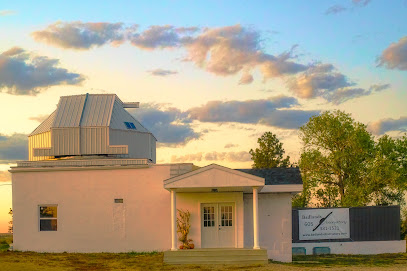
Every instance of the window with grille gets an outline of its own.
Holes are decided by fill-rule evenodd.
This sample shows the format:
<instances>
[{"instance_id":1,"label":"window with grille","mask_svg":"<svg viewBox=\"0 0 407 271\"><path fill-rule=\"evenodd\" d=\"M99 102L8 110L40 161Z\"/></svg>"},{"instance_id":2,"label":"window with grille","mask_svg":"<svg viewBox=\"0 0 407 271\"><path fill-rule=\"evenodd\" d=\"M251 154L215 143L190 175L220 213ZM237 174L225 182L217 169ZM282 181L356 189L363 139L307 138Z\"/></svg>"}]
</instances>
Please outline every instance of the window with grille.
<instances>
[{"instance_id":1,"label":"window with grille","mask_svg":"<svg viewBox=\"0 0 407 271\"><path fill-rule=\"evenodd\" d=\"M221 206L221 226L225 227L232 226L233 215L232 206Z\"/></svg>"},{"instance_id":2,"label":"window with grille","mask_svg":"<svg viewBox=\"0 0 407 271\"><path fill-rule=\"evenodd\" d=\"M204 219L204 227L214 227L215 225L215 209L213 206L209 206L207 207L203 207Z\"/></svg>"},{"instance_id":3,"label":"window with grille","mask_svg":"<svg viewBox=\"0 0 407 271\"><path fill-rule=\"evenodd\" d=\"M57 231L57 205L48 205L44 206L39 206L39 209L40 231Z\"/></svg>"}]
</instances>

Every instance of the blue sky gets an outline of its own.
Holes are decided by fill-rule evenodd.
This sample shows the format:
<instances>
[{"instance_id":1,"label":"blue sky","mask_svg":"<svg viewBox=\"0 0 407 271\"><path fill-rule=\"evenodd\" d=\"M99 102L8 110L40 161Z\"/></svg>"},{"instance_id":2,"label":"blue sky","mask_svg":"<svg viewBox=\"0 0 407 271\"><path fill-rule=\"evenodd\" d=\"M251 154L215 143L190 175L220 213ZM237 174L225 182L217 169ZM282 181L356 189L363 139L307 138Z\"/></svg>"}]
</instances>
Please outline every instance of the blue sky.
<instances>
[{"instance_id":1,"label":"blue sky","mask_svg":"<svg viewBox=\"0 0 407 271\"><path fill-rule=\"evenodd\" d=\"M0 233L6 230L7 212L11 204L10 176L6 171L17 160L27 159L27 135L37 127L42 120L54 110L60 96L88 93L115 93L124 101L140 101L142 107L131 112L158 137L158 163L191 162L201 166L216 163L234 168L251 167L248 151L256 146L256 139L267 130L278 135L292 161L297 161L300 153L301 143L298 138L298 127L304 124L309 117L325 110L339 109L351 114L354 119L367 125L368 130L377 138L386 133L397 138L407 130L407 25L406 21L407 1L351 0L333 1L162 1L151 3L144 1L70 1L62 3L57 1L9 2L0 5L0 25L2 40L0 44L0 115L0 170Z\"/></svg>"}]
</instances>

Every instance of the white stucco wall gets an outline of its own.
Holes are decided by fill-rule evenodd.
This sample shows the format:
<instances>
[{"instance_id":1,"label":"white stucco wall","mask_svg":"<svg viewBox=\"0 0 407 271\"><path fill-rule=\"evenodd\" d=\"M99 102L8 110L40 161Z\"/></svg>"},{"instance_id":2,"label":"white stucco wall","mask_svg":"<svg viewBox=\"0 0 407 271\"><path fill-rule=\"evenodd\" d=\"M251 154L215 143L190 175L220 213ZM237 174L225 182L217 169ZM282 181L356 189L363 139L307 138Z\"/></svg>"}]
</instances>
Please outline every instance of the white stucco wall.
<instances>
[{"instance_id":1,"label":"white stucco wall","mask_svg":"<svg viewBox=\"0 0 407 271\"><path fill-rule=\"evenodd\" d=\"M331 251L331 254L370 254L397 253L406 253L406 240L402 240L400 241L371 241L349 242L332 242L310 243L293 243L292 246L295 247L305 247L307 255L313 255L313 247L329 247Z\"/></svg>"},{"instance_id":2,"label":"white stucco wall","mask_svg":"<svg viewBox=\"0 0 407 271\"><path fill-rule=\"evenodd\" d=\"M259 235L260 247L267 249L269 259L284 262L292 262L292 233L291 198L291 193L259 193ZM243 194L244 204L244 247L248 248L253 247L253 211L252 207L253 203L253 198L252 194Z\"/></svg>"},{"instance_id":3,"label":"white stucco wall","mask_svg":"<svg viewBox=\"0 0 407 271\"><path fill-rule=\"evenodd\" d=\"M23 251L66 252L115 252L165 250L170 248L171 244L170 223L170 193L163 188L163 180L170 177L170 165L157 165L150 168L133 169L89 170L12 173L13 197L14 229L14 249ZM39 231L39 205L58 204L58 230L54 232ZM114 203L114 198L123 198L124 204Z\"/></svg>"},{"instance_id":4,"label":"white stucco wall","mask_svg":"<svg viewBox=\"0 0 407 271\"><path fill-rule=\"evenodd\" d=\"M201 203L229 203L233 202L235 205L235 247L239 248L243 248L243 243L244 235L243 229L244 225L243 220L244 215L243 212L243 192L230 192L226 193L177 193L177 209L188 210L191 214L190 220L191 224L190 237L193 241L196 248L201 248Z\"/></svg>"}]
</instances>

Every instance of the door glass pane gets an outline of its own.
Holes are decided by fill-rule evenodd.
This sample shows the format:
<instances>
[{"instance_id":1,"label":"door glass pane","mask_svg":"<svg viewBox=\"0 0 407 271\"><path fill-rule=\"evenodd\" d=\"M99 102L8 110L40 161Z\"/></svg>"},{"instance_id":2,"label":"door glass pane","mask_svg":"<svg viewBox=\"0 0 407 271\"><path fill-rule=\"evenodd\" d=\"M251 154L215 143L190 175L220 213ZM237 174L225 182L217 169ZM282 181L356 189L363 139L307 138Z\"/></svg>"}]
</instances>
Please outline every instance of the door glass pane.
<instances>
[{"instance_id":1,"label":"door glass pane","mask_svg":"<svg viewBox=\"0 0 407 271\"><path fill-rule=\"evenodd\" d=\"M232 206L222 206L221 209L221 225L226 227L230 227L233 226L232 223L233 217Z\"/></svg>"},{"instance_id":2,"label":"door glass pane","mask_svg":"<svg viewBox=\"0 0 407 271\"><path fill-rule=\"evenodd\" d=\"M203 207L204 219L204 227L214 227L215 223L214 218L214 207Z\"/></svg>"}]
</instances>

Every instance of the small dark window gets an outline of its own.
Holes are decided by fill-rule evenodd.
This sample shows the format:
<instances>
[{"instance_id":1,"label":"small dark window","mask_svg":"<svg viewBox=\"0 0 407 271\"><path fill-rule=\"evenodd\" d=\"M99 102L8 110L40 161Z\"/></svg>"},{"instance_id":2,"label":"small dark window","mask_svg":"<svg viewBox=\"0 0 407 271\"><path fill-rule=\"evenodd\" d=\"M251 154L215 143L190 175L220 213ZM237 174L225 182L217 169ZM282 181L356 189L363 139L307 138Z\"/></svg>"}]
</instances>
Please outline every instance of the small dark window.
<instances>
[{"instance_id":1,"label":"small dark window","mask_svg":"<svg viewBox=\"0 0 407 271\"><path fill-rule=\"evenodd\" d=\"M57 231L57 206L55 205L52 205L48 206L41 206L39 207L40 215L40 231Z\"/></svg>"},{"instance_id":2,"label":"small dark window","mask_svg":"<svg viewBox=\"0 0 407 271\"><path fill-rule=\"evenodd\" d=\"M125 125L127 129L132 129L136 130L136 128L134 124L135 123L129 122L124 122Z\"/></svg>"},{"instance_id":3,"label":"small dark window","mask_svg":"<svg viewBox=\"0 0 407 271\"><path fill-rule=\"evenodd\" d=\"M115 199L114 202L117 203L123 203L123 199Z\"/></svg>"}]
</instances>

